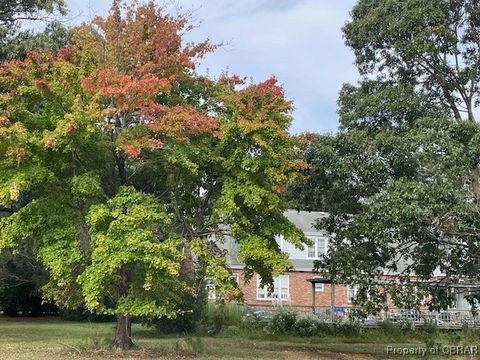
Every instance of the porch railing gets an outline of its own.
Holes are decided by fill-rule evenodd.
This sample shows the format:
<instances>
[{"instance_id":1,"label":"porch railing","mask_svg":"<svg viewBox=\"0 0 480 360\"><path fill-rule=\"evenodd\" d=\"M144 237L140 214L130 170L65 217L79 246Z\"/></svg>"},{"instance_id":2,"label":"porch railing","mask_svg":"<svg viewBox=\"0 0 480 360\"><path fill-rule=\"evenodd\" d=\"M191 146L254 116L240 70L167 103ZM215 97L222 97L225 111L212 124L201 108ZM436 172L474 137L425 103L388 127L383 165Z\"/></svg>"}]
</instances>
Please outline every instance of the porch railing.
<instances>
[{"instance_id":1,"label":"porch railing","mask_svg":"<svg viewBox=\"0 0 480 360\"><path fill-rule=\"evenodd\" d=\"M474 315L470 310L458 310L452 309L435 312L426 310L392 308L377 314L368 316L366 319L362 319L362 324L367 327L374 327L378 326L384 322L399 323L410 323L412 326L419 327L432 322L441 328L448 328L455 329L466 325L474 327L480 327L480 315ZM268 304L263 305L244 305L245 312L261 314L270 314L278 309L286 307L291 308L301 313L312 313L323 321L328 322L340 322L354 317L355 313L362 309L355 307L346 307L334 306L332 315L332 307L315 307L314 309L310 306L284 306L276 304Z\"/></svg>"}]
</instances>

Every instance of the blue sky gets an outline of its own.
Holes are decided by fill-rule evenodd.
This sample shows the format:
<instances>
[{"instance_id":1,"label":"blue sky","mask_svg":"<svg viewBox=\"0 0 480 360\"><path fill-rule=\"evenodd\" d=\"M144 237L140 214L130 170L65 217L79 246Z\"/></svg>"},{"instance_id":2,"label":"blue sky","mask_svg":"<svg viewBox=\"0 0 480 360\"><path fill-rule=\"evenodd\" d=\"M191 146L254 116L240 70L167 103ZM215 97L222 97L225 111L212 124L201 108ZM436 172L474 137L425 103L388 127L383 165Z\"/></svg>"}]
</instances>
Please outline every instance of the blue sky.
<instances>
[{"instance_id":1,"label":"blue sky","mask_svg":"<svg viewBox=\"0 0 480 360\"><path fill-rule=\"evenodd\" d=\"M295 106L294 119L291 129L292 134L304 131L331 132L337 129L336 101L342 82L356 82L358 75L353 64L353 53L344 45L341 30L356 0L184 0L170 1L166 0L173 12L178 3L184 10L194 10L195 20L202 23L188 36L189 40L202 40L208 36L215 42L225 42L225 47L203 59L199 72L215 76L228 69L230 73L250 77L256 82L262 81L274 74L284 85L288 98L293 100ZM105 15L112 0L67 0L70 10L70 23L78 23L96 15Z\"/></svg>"}]
</instances>

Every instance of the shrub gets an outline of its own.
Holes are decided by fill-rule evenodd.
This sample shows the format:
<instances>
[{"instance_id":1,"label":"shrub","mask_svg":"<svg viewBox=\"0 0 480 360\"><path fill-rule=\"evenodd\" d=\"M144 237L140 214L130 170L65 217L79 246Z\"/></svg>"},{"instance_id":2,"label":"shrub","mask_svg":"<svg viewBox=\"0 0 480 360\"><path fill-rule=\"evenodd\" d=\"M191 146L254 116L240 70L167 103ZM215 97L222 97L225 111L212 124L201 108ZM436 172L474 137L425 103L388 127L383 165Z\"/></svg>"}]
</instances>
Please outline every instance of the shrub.
<instances>
[{"instance_id":1,"label":"shrub","mask_svg":"<svg viewBox=\"0 0 480 360\"><path fill-rule=\"evenodd\" d=\"M42 301L41 287L48 281L48 274L44 268L35 258L32 254L30 249L25 249L21 248L18 255L14 255L8 251L0 254L0 309L6 316L31 316L56 315L58 310L53 304Z\"/></svg>"},{"instance_id":2,"label":"shrub","mask_svg":"<svg viewBox=\"0 0 480 360\"><path fill-rule=\"evenodd\" d=\"M436 322L432 320L425 320L421 328L424 331L428 334L431 335L435 335L440 331Z\"/></svg>"},{"instance_id":3,"label":"shrub","mask_svg":"<svg viewBox=\"0 0 480 360\"><path fill-rule=\"evenodd\" d=\"M403 336L404 332L401 326L397 323L392 322L392 321L387 320L380 323L380 329L382 329L384 334L388 335L391 338L399 338Z\"/></svg>"},{"instance_id":4,"label":"shrub","mask_svg":"<svg viewBox=\"0 0 480 360\"><path fill-rule=\"evenodd\" d=\"M319 330L320 320L315 317L311 315L304 315L298 317L295 322L294 327L295 334L301 336L313 336L317 334Z\"/></svg>"},{"instance_id":5,"label":"shrub","mask_svg":"<svg viewBox=\"0 0 480 360\"><path fill-rule=\"evenodd\" d=\"M332 324L321 320L319 318L318 326L317 324L318 330L317 329L318 335L324 335L322 336L329 335L333 335L335 334L335 330Z\"/></svg>"},{"instance_id":6,"label":"shrub","mask_svg":"<svg viewBox=\"0 0 480 360\"><path fill-rule=\"evenodd\" d=\"M339 335L349 337L354 337L360 335L362 331L362 329L361 325L359 321L349 320L346 321L337 323L336 322L335 329L335 335Z\"/></svg>"},{"instance_id":7,"label":"shrub","mask_svg":"<svg viewBox=\"0 0 480 360\"><path fill-rule=\"evenodd\" d=\"M168 318L164 317L153 321L147 321L147 325L154 325L159 332L163 334L181 333L188 334L194 331L201 320L206 304L206 297L202 296L194 296L189 293L183 294L181 302L177 306L176 310L177 312L177 316L173 318Z\"/></svg>"},{"instance_id":8,"label":"shrub","mask_svg":"<svg viewBox=\"0 0 480 360\"><path fill-rule=\"evenodd\" d=\"M229 326L240 326L242 322L243 314L243 308L241 305L232 303L228 304L214 303L208 303L204 309L202 320L202 324L206 327L209 334L218 334L224 327Z\"/></svg>"},{"instance_id":9,"label":"shrub","mask_svg":"<svg viewBox=\"0 0 480 360\"><path fill-rule=\"evenodd\" d=\"M89 311L83 308L73 309L68 309L60 308L58 313L62 320L71 321L77 321L100 322L112 322L116 321L116 317L113 315L108 315L96 314Z\"/></svg>"},{"instance_id":10,"label":"shrub","mask_svg":"<svg viewBox=\"0 0 480 360\"><path fill-rule=\"evenodd\" d=\"M270 330L271 328L272 333L279 334L284 334L292 331L298 317L297 312L291 309L282 309L275 313L272 318L270 325Z\"/></svg>"},{"instance_id":11,"label":"shrub","mask_svg":"<svg viewBox=\"0 0 480 360\"><path fill-rule=\"evenodd\" d=\"M404 333L407 333L415 330L415 326L413 321L411 320L404 320L398 322L398 325Z\"/></svg>"},{"instance_id":12,"label":"shrub","mask_svg":"<svg viewBox=\"0 0 480 360\"><path fill-rule=\"evenodd\" d=\"M266 325L268 325L269 321L264 317L262 317L254 313L251 313L247 314L243 317L241 325L242 329L261 329Z\"/></svg>"},{"instance_id":13,"label":"shrub","mask_svg":"<svg viewBox=\"0 0 480 360\"><path fill-rule=\"evenodd\" d=\"M464 323L461 328L461 332L449 333L452 344L457 345L465 344L470 343L478 343L478 339L480 338L480 329L477 327L469 326L468 324Z\"/></svg>"}]
</instances>

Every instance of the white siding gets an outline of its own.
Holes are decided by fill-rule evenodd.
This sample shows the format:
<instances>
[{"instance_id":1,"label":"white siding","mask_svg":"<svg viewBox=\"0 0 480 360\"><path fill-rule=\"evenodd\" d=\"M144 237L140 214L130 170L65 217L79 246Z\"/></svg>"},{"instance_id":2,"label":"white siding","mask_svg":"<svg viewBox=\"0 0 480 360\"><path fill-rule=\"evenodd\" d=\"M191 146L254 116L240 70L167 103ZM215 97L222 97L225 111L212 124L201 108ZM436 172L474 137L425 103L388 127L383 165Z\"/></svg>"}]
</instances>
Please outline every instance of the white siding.
<instances>
[{"instance_id":1,"label":"white siding","mask_svg":"<svg viewBox=\"0 0 480 360\"><path fill-rule=\"evenodd\" d=\"M296 248L293 244L287 241L280 237L278 237L276 242L280 245L281 250L289 254L289 258L293 260L301 259L302 260L308 259L313 260L307 256L307 246L304 246L304 249L300 249ZM305 235L309 238L324 238L326 241L326 248L328 252L328 237L323 233L308 233Z\"/></svg>"}]
</instances>

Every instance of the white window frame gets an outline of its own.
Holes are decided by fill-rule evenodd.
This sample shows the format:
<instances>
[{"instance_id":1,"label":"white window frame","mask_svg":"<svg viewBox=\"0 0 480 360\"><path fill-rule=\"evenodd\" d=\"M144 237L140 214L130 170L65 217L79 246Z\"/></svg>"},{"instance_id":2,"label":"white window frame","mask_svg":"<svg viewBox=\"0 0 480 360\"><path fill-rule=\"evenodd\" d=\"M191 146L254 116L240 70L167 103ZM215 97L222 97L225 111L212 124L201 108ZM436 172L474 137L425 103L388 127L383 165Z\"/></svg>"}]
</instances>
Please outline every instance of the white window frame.
<instances>
[{"instance_id":1,"label":"white window frame","mask_svg":"<svg viewBox=\"0 0 480 360\"><path fill-rule=\"evenodd\" d=\"M315 283L315 292L324 292L324 283Z\"/></svg>"},{"instance_id":2,"label":"white window frame","mask_svg":"<svg viewBox=\"0 0 480 360\"><path fill-rule=\"evenodd\" d=\"M216 296L215 287L213 284L213 278L209 277L207 277L206 280L206 285L205 285L207 293L207 299L210 300L216 300Z\"/></svg>"},{"instance_id":3,"label":"white window frame","mask_svg":"<svg viewBox=\"0 0 480 360\"><path fill-rule=\"evenodd\" d=\"M210 300L216 300L216 296L215 287L213 283L214 279L213 277L207 277L206 279L206 283L207 299ZM236 272L232 272L231 275L232 280L234 280L239 287L239 274Z\"/></svg>"},{"instance_id":4,"label":"white window frame","mask_svg":"<svg viewBox=\"0 0 480 360\"><path fill-rule=\"evenodd\" d=\"M276 279L279 285L278 289L274 288L274 291L271 293L268 292L268 287L261 287L261 278L257 273L256 295L256 299L260 301L266 301L279 300L283 301L291 299L290 298L289 284L290 285L289 275L281 275L274 278L274 283ZM281 297L282 289L286 289L286 297ZM278 296L280 293L280 297ZM286 287L285 285L286 282Z\"/></svg>"},{"instance_id":5,"label":"white window frame","mask_svg":"<svg viewBox=\"0 0 480 360\"><path fill-rule=\"evenodd\" d=\"M448 308L452 310L457 310L459 301L458 296L458 291L455 289L457 288L450 288L451 295L453 295L453 301L451 305Z\"/></svg>"},{"instance_id":6,"label":"white window frame","mask_svg":"<svg viewBox=\"0 0 480 360\"><path fill-rule=\"evenodd\" d=\"M358 292L358 286L355 285L353 286L348 285L347 288L346 294L347 298L347 302L348 304L352 304L355 297L356 299ZM353 299L352 298L350 295L351 290L353 293Z\"/></svg>"},{"instance_id":7,"label":"white window frame","mask_svg":"<svg viewBox=\"0 0 480 360\"><path fill-rule=\"evenodd\" d=\"M306 258L309 259L320 259L321 257L322 256L326 254L328 250L328 237L324 236L312 235L307 235L306 237L313 242L312 246L307 245L306 248ZM323 240L324 244L324 250L322 254L319 253L319 248L318 246L319 240ZM313 246L314 253L313 257L312 255L311 257L309 253Z\"/></svg>"}]
</instances>

